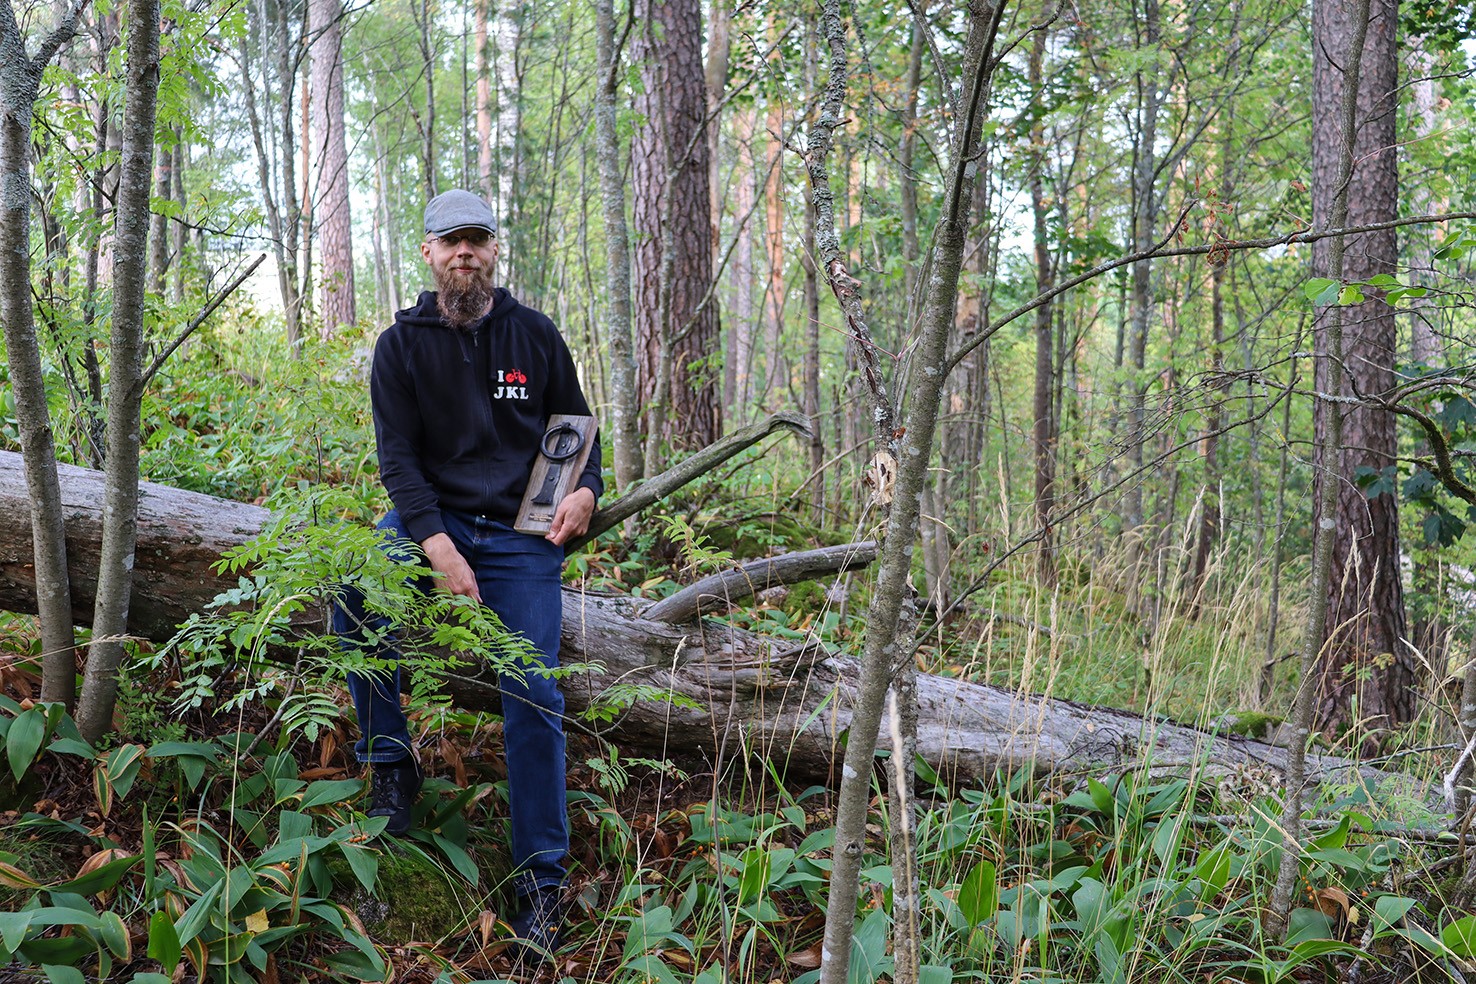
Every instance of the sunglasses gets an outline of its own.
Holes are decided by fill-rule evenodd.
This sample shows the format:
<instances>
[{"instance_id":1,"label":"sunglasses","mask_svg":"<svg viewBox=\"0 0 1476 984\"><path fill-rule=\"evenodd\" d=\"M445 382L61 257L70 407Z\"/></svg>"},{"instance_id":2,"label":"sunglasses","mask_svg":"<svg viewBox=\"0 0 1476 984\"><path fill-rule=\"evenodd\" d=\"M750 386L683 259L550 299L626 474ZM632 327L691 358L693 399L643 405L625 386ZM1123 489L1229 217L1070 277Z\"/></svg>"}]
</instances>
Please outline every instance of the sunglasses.
<instances>
[{"instance_id":1,"label":"sunglasses","mask_svg":"<svg viewBox=\"0 0 1476 984\"><path fill-rule=\"evenodd\" d=\"M474 247L485 247L493 238L492 234L484 230L469 230L462 232L455 232L440 236L434 236L428 237L433 241L439 241L449 247L455 247L465 242Z\"/></svg>"}]
</instances>

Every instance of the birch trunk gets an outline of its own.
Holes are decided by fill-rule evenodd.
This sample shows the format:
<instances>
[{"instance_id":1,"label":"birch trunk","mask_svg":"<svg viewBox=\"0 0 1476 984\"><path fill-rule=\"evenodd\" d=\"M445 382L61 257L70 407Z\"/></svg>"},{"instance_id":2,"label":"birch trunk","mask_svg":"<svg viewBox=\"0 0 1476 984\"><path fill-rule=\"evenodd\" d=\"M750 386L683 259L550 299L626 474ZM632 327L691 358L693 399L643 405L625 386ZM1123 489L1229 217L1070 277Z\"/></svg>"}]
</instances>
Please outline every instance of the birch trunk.
<instances>
[{"instance_id":1,"label":"birch trunk","mask_svg":"<svg viewBox=\"0 0 1476 984\"><path fill-rule=\"evenodd\" d=\"M91 644L76 719L81 734L94 744L111 729L120 667L124 653L137 534L146 269L157 98L160 77L159 0L129 0L128 12L127 67L115 240L118 251L115 267L107 408L107 443L102 540Z\"/></svg>"}]
</instances>

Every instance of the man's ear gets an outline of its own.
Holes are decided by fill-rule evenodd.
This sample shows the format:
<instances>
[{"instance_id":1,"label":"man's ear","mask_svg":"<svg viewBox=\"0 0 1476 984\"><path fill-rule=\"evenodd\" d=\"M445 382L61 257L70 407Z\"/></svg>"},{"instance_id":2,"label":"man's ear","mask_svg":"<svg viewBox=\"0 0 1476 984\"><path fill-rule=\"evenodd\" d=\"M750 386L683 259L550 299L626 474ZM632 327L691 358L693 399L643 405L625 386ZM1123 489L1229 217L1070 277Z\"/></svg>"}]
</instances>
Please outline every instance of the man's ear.
<instances>
[{"instance_id":1,"label":"man's ear","mask_svg":"<svg viewBox=\"0 0 1476 984\"><path fill-rule=\"evenodd\" d=\"M420 245L420 250L424 261L428 263L430 262L430 246L428 241L423 240Z\"/></svg>"}]
</instances>

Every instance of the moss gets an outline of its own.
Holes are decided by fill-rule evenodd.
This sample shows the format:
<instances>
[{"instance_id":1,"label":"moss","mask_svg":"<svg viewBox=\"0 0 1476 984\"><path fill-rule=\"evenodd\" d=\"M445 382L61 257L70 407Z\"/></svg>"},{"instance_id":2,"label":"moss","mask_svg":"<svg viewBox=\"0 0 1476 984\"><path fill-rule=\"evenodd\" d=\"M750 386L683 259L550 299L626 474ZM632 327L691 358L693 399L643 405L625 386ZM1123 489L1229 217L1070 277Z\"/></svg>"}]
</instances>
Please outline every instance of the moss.
<instances>
[{"instance_id":1,"label":"moss","mask_svg":"<svg viewBox=\"0 0 1476 984\"><path fill-rule=\"evenodd\" d=\"M346 865L333 864L335 880L352 889L347 900L375 940L386 945L396 945L411 941L436 941L465 928L483 907L479 893L456 877L417 855L402 853L392 848L381 854L375 891L367 894L353 878Z\"/></svg>"},{"instance_id":2,"label":"moss","mask_svg":"<svg viewBox=\"0 0 1476 984\"><path fill-rule=\"evenodd\" d=\"M1260 739L1266 739L1284 719L1280 716L1254 711L1240 711L1227 715L1229 722L1228 729L1230 733Z\"/></svg>"},{"instance_id":3,"label":"moss","mask_svg":"<svg viewBox=\"0 0 1476 984\"><path fill-rule=\"evenodd\" d=\"M785 611L795 618L802 618L805 614L822 612L827 607L826 584L814 581L792 584L783 605Z\"/></svg>"}]
</instances>

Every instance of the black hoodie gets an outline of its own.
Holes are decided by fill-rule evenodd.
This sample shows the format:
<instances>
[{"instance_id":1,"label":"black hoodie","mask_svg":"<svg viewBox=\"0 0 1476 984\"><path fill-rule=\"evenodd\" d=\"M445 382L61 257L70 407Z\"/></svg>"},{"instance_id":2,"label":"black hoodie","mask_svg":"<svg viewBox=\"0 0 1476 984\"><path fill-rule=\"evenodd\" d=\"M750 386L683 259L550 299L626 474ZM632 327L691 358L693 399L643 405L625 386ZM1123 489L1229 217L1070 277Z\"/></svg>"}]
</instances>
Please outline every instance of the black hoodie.
<instances>
[{"instance_id":1,"label":"black hoodie","mask_svg":"<svg viewBox=\"0 0 1476 984\"><path fill-rule=\"evenodd\" d=\"M416 307L397 313L395 323L376 342L371 377L371 395L381 477L410 537L418 543L445 529L440 509L483 515L511 526L516 518L549 416L556 413L590 415L569 351L559 332L548 317L517 302L505 289L497 288L491 313L471 329L453 329L441 319L434 292L423 292ZM578 485L602 494L600 443L597 435Z\"/></svg>"}]
</instances>

